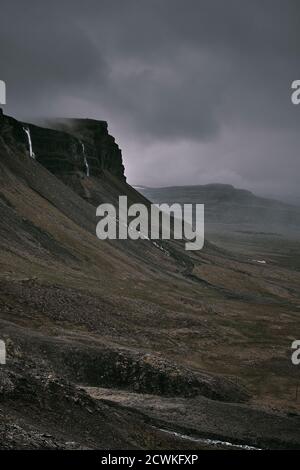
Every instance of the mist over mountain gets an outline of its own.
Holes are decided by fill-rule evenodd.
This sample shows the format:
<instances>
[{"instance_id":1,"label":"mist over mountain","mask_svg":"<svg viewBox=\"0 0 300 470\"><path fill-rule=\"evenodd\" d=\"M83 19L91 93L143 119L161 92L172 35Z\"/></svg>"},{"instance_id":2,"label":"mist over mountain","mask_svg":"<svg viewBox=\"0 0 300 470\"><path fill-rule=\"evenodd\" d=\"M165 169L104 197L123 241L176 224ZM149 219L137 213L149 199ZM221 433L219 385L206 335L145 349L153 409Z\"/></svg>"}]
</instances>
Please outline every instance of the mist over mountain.
<instances>
[{"instance_id":1,"label":"mist over mountain","mask_svg":"<svg viewBox=\"0 0 300 470\"><path fill-rule=\"evenodd\" d=\"M125 1L88 0L88 7L84 9L80 0L40 2L28 0L21 17L17 13L24 6L21 0L3 1L2 15L5 20L1 30L0 50L2 59L0 79L5 80L7 87L6 113L31 122L40 117L68 116L78 118L86 117L109 120L111 134L117 135L122 145L128 181L153 186L204 184L215 181L249 189L256 194L271 195L279 199L299 201L299 153L300 107L291 103L291 82L299 78L299 0L188 0L188 7L183 0L129 0Z\"/></svg>"},{"instance_id":2,"label":"mist over mountain","mask_svg":"<svg viewBox=\"0 0 300 470\"><path fill-rule=\"evenodd\" d=\"M260 197L245 189L239 189L227 184L209 184L205 185L185 186L174 186L158 188L138 187L140 192L145 195L148 199L155 203L204 204L205 206L205 221L210 227L210 224L225 224L228 226L242 225L265 231L272 230L287 231L294 232L294 235L299 234L300 226L300 207L275 200Z\"/></svg>"}]
</instances>

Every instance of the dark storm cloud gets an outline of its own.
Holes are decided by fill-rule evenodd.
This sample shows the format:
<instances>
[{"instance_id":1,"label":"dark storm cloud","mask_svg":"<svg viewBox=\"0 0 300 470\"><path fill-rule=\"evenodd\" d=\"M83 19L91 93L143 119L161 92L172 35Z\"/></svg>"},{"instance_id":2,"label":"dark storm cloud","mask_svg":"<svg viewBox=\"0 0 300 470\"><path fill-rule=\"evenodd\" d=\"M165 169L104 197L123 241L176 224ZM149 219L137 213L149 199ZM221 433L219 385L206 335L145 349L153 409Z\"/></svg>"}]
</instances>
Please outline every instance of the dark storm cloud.
<instances>
[{"instance_id":1,"label":"dark storm cloud","mask_svg":"<svg viewBox=\"0 0 300 470\"><path fill-rule=\"evenodd\" d=\"M124 150L127 172L131 181L151 185L198 183L210 181L230 182L263 192L297 195L299 167L297 135L299 131L300 109L290 104L290 83L300 77L298 48L300 32L300 3L296 0L116 0L59 1L45 2L28 0L2 2L1 11L3 22L0 35L1 79L6 80L8 89L7 111L21 116L63 115L86 116L109 120L110 127Z\"/></svg>"},{"instance_id":2,"label":"dark storm cloud","mask_svg":"<svg viewBox=\"0 0 300 470\"><path fill-rule=\"evenodd\" d=\"M87 88L90 83L98 83L105 80L105 65L97 48L93 47L85 31L75 21L68 21L67 13L56 14L50 9L45 9L37 2L28 2L23 12L24 3L19 2L11 2L5 15L6 21L1 27L0 36L1 73L9 89L9 101L11 108L21 113L36 114L40 113L40 100L47 106L47 101L59 101L60 96L78 91L80 84L84 83ZM23 14L16 14L19 7Z\"/></svg>"}]
</instances>

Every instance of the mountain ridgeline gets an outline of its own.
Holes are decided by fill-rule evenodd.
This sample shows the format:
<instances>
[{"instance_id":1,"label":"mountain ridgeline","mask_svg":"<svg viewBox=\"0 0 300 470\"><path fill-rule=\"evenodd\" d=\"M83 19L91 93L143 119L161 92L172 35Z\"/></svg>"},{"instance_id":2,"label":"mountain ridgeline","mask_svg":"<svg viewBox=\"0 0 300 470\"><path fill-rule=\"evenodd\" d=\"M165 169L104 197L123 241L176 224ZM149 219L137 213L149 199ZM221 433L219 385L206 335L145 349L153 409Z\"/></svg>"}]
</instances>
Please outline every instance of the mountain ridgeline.
<instances>
[{"instance_id":1,"label":"mountain ridgeline","mask_svg":"<svg viewBox=\"0 0 300 470\"><path fill-rule=\"evenodd\" d=\"M220 229L222 224L226 226L226 232L232 227L234 229L242 225L249 228L263 231L274 230L294 231L297 230L299 235L300 223L300 207L292 205L275 200L257 196L250 191L244 189L240 189L228 184L215 184L163 187L154 188L146 187L139 187L139 191L152 201L158 203L203 204L205 205L205 220L210 230L211 228L210 224L218 225Z\"/></svg>"}]
</instances>

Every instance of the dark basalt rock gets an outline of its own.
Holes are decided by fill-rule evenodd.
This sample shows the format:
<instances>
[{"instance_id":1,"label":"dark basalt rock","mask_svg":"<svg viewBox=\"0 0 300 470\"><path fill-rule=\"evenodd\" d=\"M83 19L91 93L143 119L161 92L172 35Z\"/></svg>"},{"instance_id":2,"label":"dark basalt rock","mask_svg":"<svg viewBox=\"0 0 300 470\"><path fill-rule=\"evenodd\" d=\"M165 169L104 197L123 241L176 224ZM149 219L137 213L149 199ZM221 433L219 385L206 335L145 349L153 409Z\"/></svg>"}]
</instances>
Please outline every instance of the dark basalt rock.
<instances>
[{"instance_id":1,"label":"dark basalt rock","mask_svg":"<svg viewBox=\"0 0 300 470\"><path fill-rule=\"evenodd\" d=\"M0 113L0 135L8 146L26 153L30 158L30 152L28 138L25 129L29 129L35 159L57 176L61 177L84 174L90 176L100 176L105 170L122 180L125 180L124 170L121 151L114 138L108 134L108 127L106 122L86 119L63 120L51 121L48 128L21 122Z\"/></svg>"},{"instance_id":2,"label":"dark basalt rock","mask_svg":"<svg viewBox=\"0 0 300 470\"><path fill-rule=\"evenodd\" d=\"M84 143L86 153L88 157L88 161L90 165L91 156L97 159L99 167L102 171L107 170L121 179L125 179L124 174L124 168L122 160L122 153L113 136L108 133L108 125L106 121L101 121L90 119L59 119L61 120L49 121L50 127L66 132L73 135L82 142ZM94 153L91 155L91 150Z\"/></svg>"},{"instance_id":3,"label":"dark basalt rock","mask_svg":"<svg viewBox=\"0 0 300 470\"><path fill-rule=\"evenodd\" d=\"M17 150L29 153L28 144L28 138L24 130L24 124L9 116L4 115L1 108L0 117L0 135L6 145Z\"/></svg>"}]
</instances>

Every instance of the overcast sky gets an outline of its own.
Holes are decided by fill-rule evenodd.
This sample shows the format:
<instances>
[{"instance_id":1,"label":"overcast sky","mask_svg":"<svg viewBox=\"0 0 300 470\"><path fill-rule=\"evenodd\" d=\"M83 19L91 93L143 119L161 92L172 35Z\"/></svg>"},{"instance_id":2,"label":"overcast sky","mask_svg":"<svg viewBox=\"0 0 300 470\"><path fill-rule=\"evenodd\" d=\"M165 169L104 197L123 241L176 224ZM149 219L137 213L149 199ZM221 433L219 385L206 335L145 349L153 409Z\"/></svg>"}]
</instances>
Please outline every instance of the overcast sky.
<instances>
[{"instance_id":1,"label":"overcast sky","mask_svg":"<svg viewBox=\"0 0 300 470\"><path fill-rule=\"evenodd\" d=\"M291 104L291 81L300 78L300 0L108 0L44 0L1 0L0 61L0 78L7 83L7 102L5 112L20 118L32 119L44 116L67 116L105 119L122 150L129 183L153 186L195 184L214 182L230 183L262 194L300 201L299 175L300 171L300 106Z\"/></svg>"}]
</instances>

